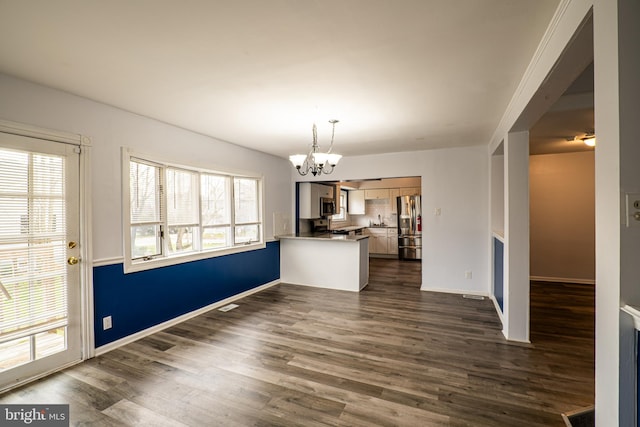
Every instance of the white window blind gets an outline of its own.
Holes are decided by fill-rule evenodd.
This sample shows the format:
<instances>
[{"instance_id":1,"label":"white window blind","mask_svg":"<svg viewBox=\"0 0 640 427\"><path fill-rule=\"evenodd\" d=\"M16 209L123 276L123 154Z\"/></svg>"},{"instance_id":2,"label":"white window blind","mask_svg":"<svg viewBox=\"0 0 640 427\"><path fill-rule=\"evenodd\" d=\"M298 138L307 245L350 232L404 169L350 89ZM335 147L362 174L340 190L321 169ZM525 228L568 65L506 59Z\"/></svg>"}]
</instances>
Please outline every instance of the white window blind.
<instances>
[{"instance_id":1,"label":"white window blind","mask_svg":"<svg viewBox=\"0 0 640 427\"><path fill-rule=\"evenodd\" d=\"M157 256L162 254L161 228L162 220L162 194L161 167L137 160L131 160L129 167L131 242L131 253L133 259Z\"/></svg>"},{"instance_id":2,"label":"white window blind","mask_svg":"<svg viewBox=\"0 0 640 427\"><path fill-rule=\"evenodd\" d=\"M65 200L65 175L64 158L57 156L5 149L0 149L0 264L0 343L27 336L66 325L67 319Z\"/></svg>"},{"instance_id":3,"label":"white window blind","mask_svg":"<svg viewBox=\"0 0 640 427\"><path fill-rule=\"evenodd\" d=\"M130 211L132 224L158 223L161 219L160 198L160 188L161 184L160 179L160 167L135 161L132 161L130 167L130 192L131 202Z\"/></svg>"}]
</instances>

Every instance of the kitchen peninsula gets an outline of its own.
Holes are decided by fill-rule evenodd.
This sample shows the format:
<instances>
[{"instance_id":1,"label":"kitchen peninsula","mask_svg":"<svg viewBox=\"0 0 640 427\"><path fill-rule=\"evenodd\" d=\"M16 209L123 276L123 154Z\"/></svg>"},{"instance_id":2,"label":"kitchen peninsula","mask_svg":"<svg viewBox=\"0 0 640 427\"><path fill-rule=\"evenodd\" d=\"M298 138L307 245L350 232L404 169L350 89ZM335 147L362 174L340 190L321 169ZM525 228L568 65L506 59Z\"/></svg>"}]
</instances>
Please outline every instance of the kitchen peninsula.
<instances>
[{"instance_id":1,"label":"kitchen peninsula","mask_svg":"<svg viewBox=\"0 0 640 427\"><path fill-rule=\"evenodd\" d=\"M322 234L302 233L295 235L279 235L281 255L280 259L281 281L285 283L357 292L361 290L368 284L369 272L369 260L368 235L337 235L328 233Z\"/></svg>"}]
</instances>

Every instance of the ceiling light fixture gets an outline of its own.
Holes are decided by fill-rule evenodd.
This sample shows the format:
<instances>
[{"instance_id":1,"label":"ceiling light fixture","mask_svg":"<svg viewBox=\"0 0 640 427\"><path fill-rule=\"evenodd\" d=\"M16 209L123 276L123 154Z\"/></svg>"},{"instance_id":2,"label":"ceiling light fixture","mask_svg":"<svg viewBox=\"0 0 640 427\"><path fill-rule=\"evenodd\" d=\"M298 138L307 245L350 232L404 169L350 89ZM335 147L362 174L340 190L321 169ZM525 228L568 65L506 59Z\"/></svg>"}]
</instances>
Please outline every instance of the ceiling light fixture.
<instances>
[{"instance_id":1,"label":"ceiling light fixture","mask_svg":"<svg viewBox=\"0 0 640 427\"><path fill-rule=\"evenodd\" d=\"M589 146L590 147L595 147L596 143L596 140L595 135L593 132L589 132L582 138L581 139L585 145Z\"/></svg>"},{"instance_id":2,"label":"ceiling light fixture","mask_svg":"<svg viewBox=\"0 0 640 427\"><path fill-rule=\"evenodd\" d=\"M314 176L323 174L331 174L342 156L331 152L333 147L334 140L335 126L339 121L334 119L329 121L332 125L332 133L330 147L326 153L320 152L317 137L317 128L314 122L312 129L312 135L313 137L311 151L307 154L298 154L289 156L289 159L300 175L304 176L311 172Z\"/></svg>"}]
</instances>

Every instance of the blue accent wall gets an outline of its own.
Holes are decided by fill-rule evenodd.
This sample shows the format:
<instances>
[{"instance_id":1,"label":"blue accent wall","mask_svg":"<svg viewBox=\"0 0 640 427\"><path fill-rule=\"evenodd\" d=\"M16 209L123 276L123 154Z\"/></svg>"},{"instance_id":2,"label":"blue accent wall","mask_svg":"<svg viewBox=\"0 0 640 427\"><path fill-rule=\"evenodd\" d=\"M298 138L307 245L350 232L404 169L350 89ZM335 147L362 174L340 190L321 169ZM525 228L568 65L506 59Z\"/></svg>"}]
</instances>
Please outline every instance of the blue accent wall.
<instances>
[{"instance_id":1,"label":"blue accent wall","mask_svg":"<svg viewBox=\"0 0 640 427\"><path fill-rule=\"evenodd\" d=\"M504 297L504 249L504 245L502 241L494 237L494 273L494 295L502 312L504 313L503 301Z\"/></svg>"},{"instance_id":2,"label":"blue accent wall","mask_svg":"<svg viewBox=\"0 0 640 427\"><path fill-rule=\"evenodd\" d=\"M267 242L266 248L262 249L206 259L128 274L124 274L122 263L96 267L93 271L95 338L95 346L99 347L200 308L280 278L280 259L279 242ZM102 319L106 316L112 316L113 327L107 331L102 330Z\"/></svg>"}]
</instances>

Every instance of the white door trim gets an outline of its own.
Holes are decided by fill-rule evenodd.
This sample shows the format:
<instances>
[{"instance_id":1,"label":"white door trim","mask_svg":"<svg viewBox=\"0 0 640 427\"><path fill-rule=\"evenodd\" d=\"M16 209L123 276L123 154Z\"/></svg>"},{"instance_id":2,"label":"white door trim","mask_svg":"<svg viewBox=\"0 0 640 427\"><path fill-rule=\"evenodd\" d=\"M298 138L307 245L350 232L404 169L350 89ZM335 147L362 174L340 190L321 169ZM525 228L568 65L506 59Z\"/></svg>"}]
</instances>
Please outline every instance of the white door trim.
<instances>
[{"instance_id":1,"label":"white door trim","mask_svg":"<svg viewBox=\"0 0 640 427\"><path fill-rule=\"evenodd\" d=\"M80 276L81 300L82 361L95 356L95 350L93 296L92 252L91 219L91 140L88 136L50 129L32 125L0 119L0 132L5 133L74 145L80 149L80 171L79 175L80 183L79 217L80 221L80 242L81 272Z\"/></svg>"}]
</instances>

